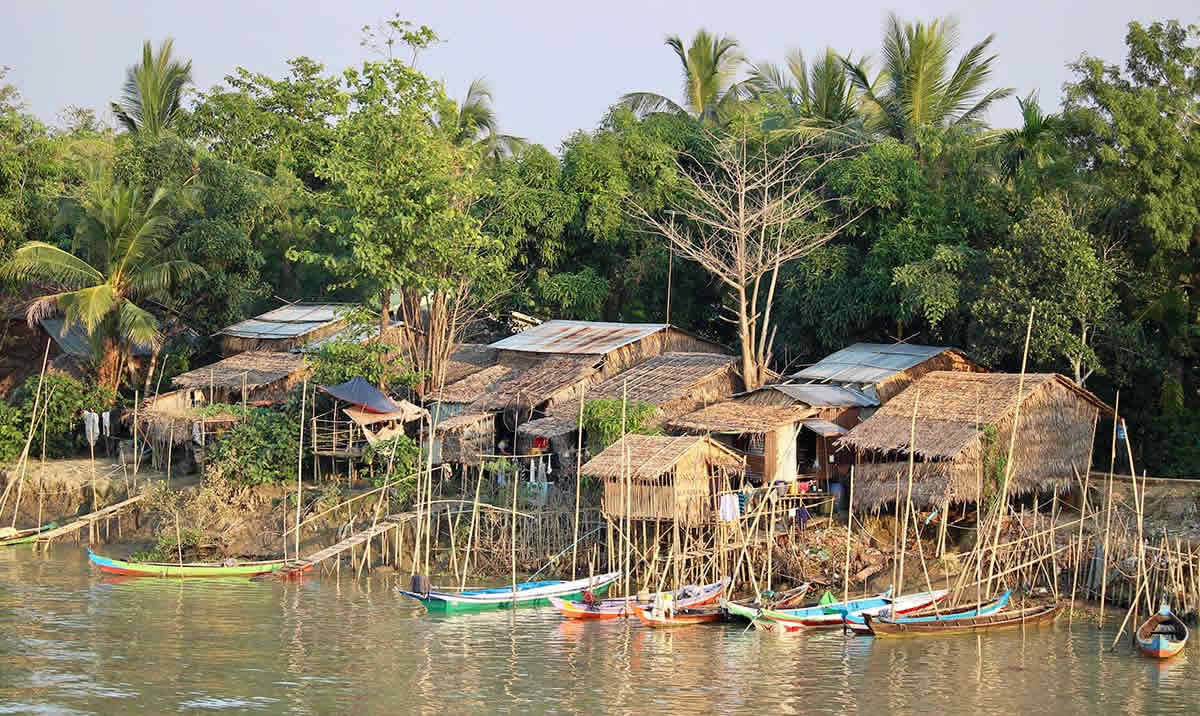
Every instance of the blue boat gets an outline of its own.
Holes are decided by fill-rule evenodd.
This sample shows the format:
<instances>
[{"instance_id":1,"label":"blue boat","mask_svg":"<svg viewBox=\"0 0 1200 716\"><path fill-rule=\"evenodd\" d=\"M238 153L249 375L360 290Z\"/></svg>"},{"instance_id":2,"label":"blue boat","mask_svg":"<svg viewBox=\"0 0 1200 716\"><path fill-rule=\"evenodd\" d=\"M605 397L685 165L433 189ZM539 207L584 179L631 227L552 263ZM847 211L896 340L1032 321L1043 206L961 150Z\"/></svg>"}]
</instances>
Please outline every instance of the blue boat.
<instances>
[{"instance_id":1,"label":"blue boat","mask_svg":"<svg viewBox=\"0 0 1200 716\"><path fill-rule=\"evenodd\" d=\"M612 586L620 575L619 571L571 581L551 580L516 584L516 590L511 586L453 592L430 589L426 591L401 590L402 594L422 602L429 610L446 611L463 611L512 607L550 605L550 596L568 600L582 599L583 592L588 591L599 597Z\"/></svg>"},{"instance_id":2,"label":"blue boat","mask_svg":"<svg viewBox=\"0 0 1200 716\"><path fill-rule=\"evenodd\" d=\"M933 614L924 613L916 616L904 616L893 618L874 616L873 621L894 624L913 624L951 621L994 614L1005 608L1010 600L1012 590L1006 590L996 599L989 602L983 602L941 611ZM846 627L858 634L869 635L873 633L862 613L850 613L843 610Z\"/></svg>"}]
</instances>

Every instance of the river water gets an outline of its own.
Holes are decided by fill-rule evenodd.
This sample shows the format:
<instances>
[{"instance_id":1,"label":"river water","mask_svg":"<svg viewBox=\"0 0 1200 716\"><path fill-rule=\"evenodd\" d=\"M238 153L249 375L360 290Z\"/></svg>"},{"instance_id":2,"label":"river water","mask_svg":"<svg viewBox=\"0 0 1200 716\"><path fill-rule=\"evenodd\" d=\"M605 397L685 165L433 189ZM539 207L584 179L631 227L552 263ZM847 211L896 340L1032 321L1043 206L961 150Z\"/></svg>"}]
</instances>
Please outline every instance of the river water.
<instances>
[{"instance_id":1,"label":"river water","mask_svg":"<svg viewBox=\"0 0 1200 716\"><path fill-rule=\"evenodd\" d=\"M845 637L839 632L774 637L730 624L657 631L622 623L586 624L565 622L549 607L432 618L419 604L396 593L393 580L312 579L299 583L104 578L89 567L82 550L60 545L47 557L23 547L0 550L0 713L79 713L246 711L316 713L724 713L785 714L860 713L1183 714L1200 712L1199 659L1186 653L1166 666L1138 656L1124 643L1112 654L1106 649L1115 632L1078 622L1068 631L1065 615L1055 627L983 635L894 640Z\"/></svg>"}]
</instances>

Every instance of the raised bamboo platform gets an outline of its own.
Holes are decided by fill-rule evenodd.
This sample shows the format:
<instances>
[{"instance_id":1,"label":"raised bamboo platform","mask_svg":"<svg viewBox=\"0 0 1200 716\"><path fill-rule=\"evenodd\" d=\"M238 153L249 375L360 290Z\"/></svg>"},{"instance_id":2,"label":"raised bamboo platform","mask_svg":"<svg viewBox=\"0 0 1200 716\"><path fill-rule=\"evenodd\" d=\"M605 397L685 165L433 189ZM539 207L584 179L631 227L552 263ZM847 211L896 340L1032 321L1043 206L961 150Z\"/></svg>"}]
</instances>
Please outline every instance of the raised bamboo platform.
<instances>
[{"instance_id":1,"label":"raised bamboo platform","mask_svg":"<svg viewBox=\"0 0 1200 716\"><path fill-rule=\"evenodd\" d=\"M282 579L290 579L310 570L318 564L324 561L337 556L374 538L390 530L397 528L408 515L392 515L381 519L374 525L349 536L337 543L306 557L289 562L283 569L272 574Z\"/></svg>"},{"instance_id":2,"label":"raised bamboo platform","mask_svg":"<svg viewBox=\"0 0 1200 716\"><path fill-rule=\"evenodd\" d=\"M75 533L86 527L93 527L99 523L117 517L123 511L140 502L145 498L145 493L127 499L121 502L105 507L83 516L63 526L40 534L37 540L37 544L47 546L56 538Z\"/></svg>"}]
</instances>

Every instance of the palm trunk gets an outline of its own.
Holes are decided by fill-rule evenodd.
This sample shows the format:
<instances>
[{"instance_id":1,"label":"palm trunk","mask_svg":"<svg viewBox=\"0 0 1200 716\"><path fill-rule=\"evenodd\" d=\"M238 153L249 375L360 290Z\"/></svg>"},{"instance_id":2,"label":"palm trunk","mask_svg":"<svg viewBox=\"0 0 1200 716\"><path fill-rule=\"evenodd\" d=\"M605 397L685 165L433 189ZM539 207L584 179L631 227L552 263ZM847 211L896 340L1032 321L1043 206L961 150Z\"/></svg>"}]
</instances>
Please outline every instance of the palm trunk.
<instances>
[{"instance_id":1,"label":"palm trunk","mask_svg":"<svg viewBox=\"0 0 1200 716\"><path fill-rule=\"evenodd\" d=\"M98 372L98 383L102 386L115 391L119 388L122 357L118 342L111 338L104 338L102 345L102 354Z\"/></svg>"}]
</instances>

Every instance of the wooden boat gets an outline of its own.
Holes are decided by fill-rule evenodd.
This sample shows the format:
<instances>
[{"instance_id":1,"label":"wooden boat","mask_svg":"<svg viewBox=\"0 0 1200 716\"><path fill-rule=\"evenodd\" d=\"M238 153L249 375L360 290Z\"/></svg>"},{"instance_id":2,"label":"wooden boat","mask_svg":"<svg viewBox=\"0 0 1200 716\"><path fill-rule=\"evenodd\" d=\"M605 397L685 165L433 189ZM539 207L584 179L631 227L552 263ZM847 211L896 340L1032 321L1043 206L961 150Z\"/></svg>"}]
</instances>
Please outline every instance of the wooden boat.
<instances>
[{"instance_id":1,"label":"wooden boat","mask_svg":"<svg viewBox=\"0 0 1200 716\"><path fill-rule=\"evenodd\" d=\"M947 594L947 590L938 590L931 592L914 593L893 600L890 596L890 591L877 596L802 608L781 610L763 609L757 610L757 614L748 615L757 629L770 632L793 632L808 629L837 627L844 623L846 614L869 614L876 615L884 612L904 614L924 609ZM729 609L734 613L738 613L737 609Z\"/></svg>"},{"instance_id":2,"label":"wooden boat","mask_svg":"<svg viewBox=\"0 0 1200 716\"><path fill-rule=\"evenodd\" d=\"M175 577L247 577L279 570L285 565L285 560L278 560L247 562L229 565L218 563L161 563L124 561L101 556L88 549L89 560L102 571L107 573L131 576Z\"/></svg>"},{"instance_id":3,"label":"wooden boat","mask_svg":"<svg viewBox=\"0 0 1200 716\"><path fill-rule=\"evenodd\" d=\"M51 522L40 527L30 528L16 531L16 533L0 539L0 547L15 546L34 542L41 533L58 527L57 522Z\"/></svg>"},{"instance_id":4,"label":"wooden boat","mask_svg":"<svg viewBox=\"0 0 1200 716\"><path fill-rule=\"evenodd\" d=\"M763 608L778 609L788 609L801 607L813 585L810 581L797 587L769 598L765 603L749 600L740 600L732 603L749 610L755 610ZM743 615L729 612L730 617L739 617Z\"/></svg>"},{"instance_id":5,"label":"wooden boat","mask_svg":"<svg viewBox=\"0 0 1200 716\"><path fill-rule=\"evenodd\" d=\"M620 572L613 572L602 575L572 581L552 580L516 584L516 590L511 586L453 592L433 590L422 592L410 590L400 590L402 594L421 601L428 609L442 611L464 611L522 606L542 606L550 604L549 598L555 597L565 600L581 600L584 591L589 591L598 596L607 591L619 578Z\"/></svg>"},{"instance_id":6,"label":"wooden boat","mask_svg":"<svg viewBox=\"0 0 1200 716\"><path fill-rule=\"evenodd\" d=\"M1187 641L1189 634L1188 627L1171 610L1165 602L1161 606L1159 612L1153 615L1138 628L1135 637L1138 649L1147 656L1163 659L1172 657L1181 652Z\"/></svg>"},{"instance_id":7,"label":"wooden boat","mask_svg":"<svg viewBox=\"0 0 1200 716\"><path fill-rule=\"evenodd\" d=\"M705 607L693 609L676 609L668 613L655 609L647 608L635 603L631 605L634 612L643 625L654 628L662 628L684 626L689 626L697 624L722 621L724 617L723 611L716 607Z\"/></svg>"},{"instance_id":8,"label":"wooden boat","mask_svg":"<svg viewBox=\"0 0 1200 716\"><path fill-rule=\"evenodd\" d=\"M911 623L893 622L871 615L865 615L866 624L873 636L920 636L929 635L967 633L1033 626L1052 623L1064 608L1058 603L1009 611L1003 611L988 615L949 620Z\"/></svg>"},{"instance_id":9,"label":"wooden boat","mask_svg":"<svg viewBox=\"0 0 1200 716\"><path fill-rule=\"evenodd\" d=\"M612 620L634 616L628 607L636 600L621 598L600 600L589 604L584 601L570 601L557 597L549 597L549 601L565 618L589 620ZM730 581L727 577L718 582L701 587L689 586L676 591L673 596L675 603L681 608L692 608L712 604L723 594ZM637 601L642 607L649 608L662 593L654 593L649 600Z\"/></svg>"},{"instance_id":10,"label":"wooden boat","mask_svg":"<svg viewBox=\"0 0 1200 716\"><path fill-rule=\"evenodd\" d=\"M961 606L947 610L934 610L928 609L893 619L880 615L877 620L904 624L949 621L993 614L1003 610L1009 602L1012 591L1006 590L1000 597L989 602L981 602ZM845 614L845 627L858 634L870 635L872 631L867 627L865 617L860 614Z\"/></svg>"}]
</instances>

